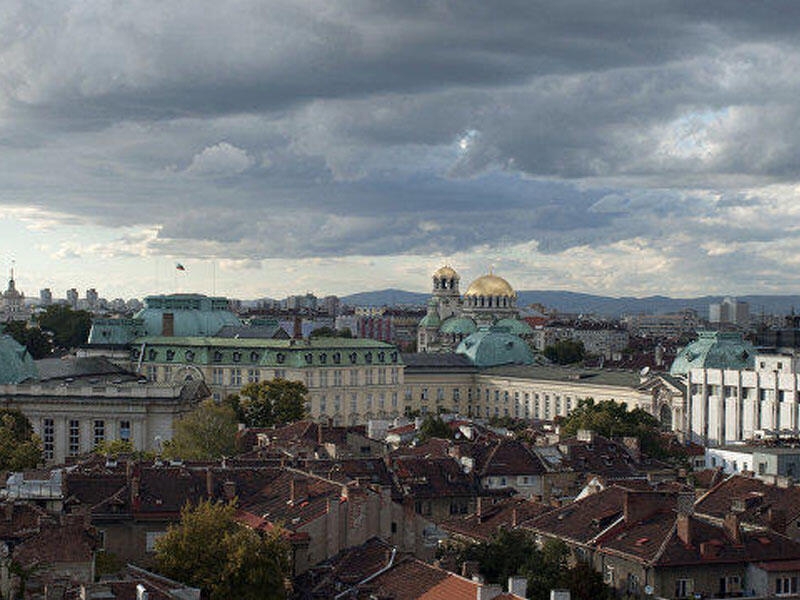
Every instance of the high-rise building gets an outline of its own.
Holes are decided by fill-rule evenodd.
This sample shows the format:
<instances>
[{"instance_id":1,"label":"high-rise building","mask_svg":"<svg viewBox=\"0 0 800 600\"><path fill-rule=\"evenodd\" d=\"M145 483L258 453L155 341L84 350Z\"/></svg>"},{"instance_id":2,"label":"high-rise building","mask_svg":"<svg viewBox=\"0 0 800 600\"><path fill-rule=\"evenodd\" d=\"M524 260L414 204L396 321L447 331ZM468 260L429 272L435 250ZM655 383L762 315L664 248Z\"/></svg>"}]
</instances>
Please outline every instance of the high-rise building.
<instances>
[{"instance_id":1,"label":"high-rise building","mask_svg":"<svg viewBox=\"0 0 800 600\"><path fill-rule=\"evenodd\" d=\"M40 306L48 306L52 304L52 293L50 288L45 288L40 290Z\"/></svg>"},{"instance_id":2,"label":"high-rise building","mask_svg":"<svg viewBox=\"0 0 800 600\"><path fill-rule=\"evenodd\" d=\"M741 327L746 327L749 323L749 304L730 297L726 297L719 303L713 303L709 305L709 322L716 324L732 324Z\"/></svg>"},{"instance_id":3,"label":"high-rise building","mask_svg":"<svg viewBox=\"0 0 800 600\"><path fill-rule=\"evenodd\" d=\"M95 288L91 288L86 290L86 301L89 309L92 310L96 309L98 306L98 301L99 297L98 293Z\"/></svg>"},{"instance_id":4,"label":"high-rise building","mask_svg":"<svg viewBox=\"0 0 800 600\"><path fill-rule=\"evenodd\" d=\"M70 307L74 310L76 310L78 306L79 295L77 289L73 288L67 290L66 295L67 302Z\"/></svg>"}]
</instances>

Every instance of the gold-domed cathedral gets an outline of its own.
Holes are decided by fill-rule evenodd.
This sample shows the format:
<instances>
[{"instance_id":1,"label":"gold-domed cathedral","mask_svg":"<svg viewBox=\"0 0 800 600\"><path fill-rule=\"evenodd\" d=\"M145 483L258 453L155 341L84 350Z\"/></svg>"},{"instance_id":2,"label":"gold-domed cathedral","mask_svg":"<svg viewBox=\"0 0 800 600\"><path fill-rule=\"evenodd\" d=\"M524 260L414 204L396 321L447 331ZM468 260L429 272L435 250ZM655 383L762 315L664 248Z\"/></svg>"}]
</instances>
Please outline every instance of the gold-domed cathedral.
<instances>
[{"instance_id":1,"label":"gold-domed cathedral","mask_svg":"<svg viewBox=\"0 0 800 600\"><path fill-rule=\"evenodd\" d=\"M419 323L417 340L419 352L453 352L461 341L482 327L497 326L507 328L509 332L524 337L532 332L531 327L519 319L519 314L516 306L517 294L506 280L491 273L481 276L469 285L463 297L459 293L460 276L452 267L445 265L437 270L433 275L433 292L428 304L427 314Z\"/></svg>"}]
</instances>

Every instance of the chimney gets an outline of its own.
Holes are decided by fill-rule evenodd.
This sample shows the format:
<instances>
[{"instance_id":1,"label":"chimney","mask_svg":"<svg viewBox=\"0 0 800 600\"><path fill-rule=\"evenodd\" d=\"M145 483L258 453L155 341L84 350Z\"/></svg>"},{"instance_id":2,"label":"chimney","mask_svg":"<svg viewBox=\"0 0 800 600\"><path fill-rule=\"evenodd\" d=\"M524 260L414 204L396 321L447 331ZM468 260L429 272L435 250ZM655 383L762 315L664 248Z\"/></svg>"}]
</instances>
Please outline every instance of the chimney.
<instances>
[{"instance_id":1,"label":"chimney","mask_svg":"<svg viewBox=\"0 0 800 600\"><path fill-rule=\"evenodd\" d=\"M528 583L526 578L521 576L511 576L508 580L508 592L516 595L522 598L527 598L527 585Z\"/></svg>"},{"instance_id":2,"label":"chimney","mask_svg":"<svg viewBox=\"0 0 800 600\"><path fill-rule=\"evenodd\" d=\"M290 501L294 503L298 502L308 497L308 479L300 477L296 477L291 480L290 495Z\"/></svg>"},{"instance_id":3,"label":"chimney","mask_svg":"<svg viewBox=\"0 0 800 600\"><path fill-rule=\"evenodd\" d=\"M692 545L691 526L691 515L679 513L677 519L677 533L678 537L685 546L689 547Z\"/></svg>"},{"instance_id":4,"label":"chimney","mask_svg":"<svg viewBox=\"0 0 800 600\"><path fill-rule=\"evenodd\" d=\"M14 506L13 500L5 503L4 507L5 513L5 521L10 522L13 520Z\"/></svg>"},{"instance_id":5,"label":"chimney","mask_svg":"<svg viewBox=\"0 0 800 600\"><path fill-rule=\"evenodd\" d=\"M471 579L475 576L479 576L479 565L478 561L463 561L461 568L461 574L463 578Z\"/></svg>"},{"instance_id":6,"label":"chimney","mask_svg":"<svg viewBox=\"0 0 800 600\"><path fill-rule=\"evenodd\" d=\"M232 501L236 496L236 485L235 481L230 480L226 480L223 485L223 494L226 501Z\"/></svg>"},{"instance_id":7,"label":"chimney","mask_svg":"<svg viewBox=\"0 0 800 600\"><path fill-rule=\"evenodd\" d=\"M640 462L641 458L641 451L640 442L639 438L631 436L627 436L622 439L624 445L635 462Z\"/></svg>"},{"instance_id":8,"label":"chimney","mask_svg":"<svg viewBox=\"0 0 800 600\"><path fill-rule=\"evenodd\" d=\"M774 531L781 534L785 534L787 525L786 518L786 514L783 509L771 508L767 510L767 519L769 527Z\"/></svg>"},{"instance_id":9,"label":"chimney","mask_svg":"<svg viewBox=\"0 0 800 600\"><path fill-rule=\"evenodd\" d=\"M476 593L476 600L491 600L503 593L502 587L498 585L488 585L484 584L479 586Z\"/></svg>"},{"instance_id":10,"label":"chimney","mask_svg":"<svg viewBox=\"0 0 800 600\"><path fill-rule=\"evenodd\" d=\"M322 446L323 442L323 425L322 423L318 423L317 425L316 423L317 431L317 444Z\"/></svg>"},{"instance_id":11,"label":"chimney","mask_svg":"<svg viewBox=\"0 0 800 600\"><path fill-rule=\"evenodd\" d=\"M478 496L476 500L476 514L477 520L479 524L482 523L482 501L483 503L482 497Z\"/></svg>"},{"instance_id":12,"label":"chimney","mask_svg":"<svg viewBox=\"0 0 800 600\"><path fill-rule=\"evenodd\" d=\"M302 339L303 335L302 334L302 321L300 315L295 315L293 325L293 339Z\"/></svg>"},{"instance_id":13,"label":"chimney","mask_svg":"<svg viewBox=\"0 0 800 600\"><path fill-rule=\"evenodd\" d=\"M131 478L130 487L132 500L138 499L140 492L140 480L139 476L135 476Z\"/></svg>"},{"instance_id":14,"label":"chimney","mask_svg":"<svg viewBox=\"0 0 800 600\"><path fill-rule=\"evenodd\" d=\"M742 540L740 524L738 513L729 512L724 516L723 526L726 533L731 541L736 545L742 545Z\"/></svg>"},{"instance_id":15,"label":"chimney","mask_svg":"<svg viewBox=\"0 0 800 600\"><path fill-rule=\"evenodd\" d=\"M214 497L214 481L213 472L211 468L206 469L206 489L207 495L210 499Z\"/></svg>"},{"instance_id":16,"label":"chimney","mask_svg":"<svg viewBox=\"0 0 800 600\"><path fill-rule=\"evenodd\" d=\"M517 521L518 517L517 508L513 508L512 511L511 520L511 524L512 528L516 528L517 526Z\"/></svg>"},{"instance_id":17,"label":"chimney","mask_svg":"<svg viewBox=\"0 0 800 600\"><path fill-rule=\"evenodd\" d=\"M550 600L571 600L571 595L569 590L561 589L555 589L550 591Z\"/></svg>"}]
</instances>

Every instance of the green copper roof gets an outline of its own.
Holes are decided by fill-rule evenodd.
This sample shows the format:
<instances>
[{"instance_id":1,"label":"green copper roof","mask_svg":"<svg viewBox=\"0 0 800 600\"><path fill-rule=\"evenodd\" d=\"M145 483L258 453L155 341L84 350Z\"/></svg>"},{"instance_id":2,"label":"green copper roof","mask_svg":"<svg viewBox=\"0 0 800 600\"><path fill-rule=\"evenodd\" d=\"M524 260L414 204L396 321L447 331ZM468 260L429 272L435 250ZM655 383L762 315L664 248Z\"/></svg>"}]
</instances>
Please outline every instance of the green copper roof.
<instances>
[{"instance_id":1,"label":"green copper roof","mask_svg":"<svg viewBox=\"0 0 800 600\"><path fill-rule=\"evenodd\" d=\"M129 343L135 338L146 334L143 320L138 319L118 318L98 318L93 320L88 339L88 344L103 344L124 345Z\"/></svg>"},{"instance_id":2,"label":"green copper roof","mask_svg":"<svg viewBox=\"0 0 800 600\"><path fill-rule=\"evenodd\" d=\"M508 364L530 364L534 361L532 353L526 342L519 337L507 332L483 328L463 340L456 349L456 353L464 355L474 364L480 368L490 367Z\"/></svg>"},{"instance_id":3,"label":"green copper roof","mask_svg":"<svg viewBox=\"0 0 800 600\"><path fill-rule=\"evenodd\" d=\"M738 370L743 369L752 369L754 365L755 348L749 342L745 341L739 333L731 332L701 331L698 335L698 339L692 342L680 351L672 364L670 371L670 375L686 375L691 368L713 368Z\"/></svg>"},{"instance_id":4,"label":"green copper roof","mask_svg":"<svg viewBox=\"0 0 800 600\"><path fill-rule=\"evenodd\" d=\"M506 318L498 320L495 324L495 327L507 329L509 333L520 336L525 335L530 335L533 333L533 329L524 321L512 318Z\"/></svg>"},{"instance_id":5,"label":"green copper roof","mask_svg":"<svg viewBox=\"0 0 800 600\"><path fill-rule=\"evenodd\" d=\"M20 383L27 380L38 380L38 372L31 355L27 352L26 348L17 342L10 335L0 335L0 384L13 384Z\"/></svg>"},{"instance_id":6,"label":"green copper roof","mask_svg":"<svg viewBox=\"0 0 800 600\"><path fill-rule=\"evenodd\" d=\"M441 327L441 333L469 335L477 331L477 327L475 323L472 319L465 317L450 317L444 321Z\"/></svg>"},{"instance_id":7,"label":"green copper roof","mask_svg":"<svg viewBox=\"0 0 800 600\"><path fill-rule=\"evenodd\" d=\"M426 327L439 328L441 324L441 321L437 313L431 312L421 319L418 327Z\"/></svg>"},{"instance_id":8,"label":"green copper roof","mask_svg":"<svg viewBox=\"0 0 800 600\"><path fill-rule=\"evenodd\" d=\"M301 368L312 366L336 366L365 365L386 366L403 363L394 345L370 339L348 338L317 338L309 340L199 337L158 337L138 338L132 348L132 359L138 360L140 350L144 348L143 363L172 363L176 365L194 364L201 365L229 365L247 367Z\"/></svg>"},{"instance_id":9,"label":"green copper roof","mask_svg":"<svg viewBox=\"0 0 800 600\"><path fill-rule=\"evenodd\" d=\"M164 331L164 323L163 316L168 313L173 315L173 335L178 337L183 336L202 336L215 335L223 326L232 325L239 326L243 324L228 308L227 299L218 297L209 297L198 294L175 294L163 296L152 296L145 298L145 307L133 317L143 322L146 334L152 336L161 335Z\"/></svg>"}]
</instances>

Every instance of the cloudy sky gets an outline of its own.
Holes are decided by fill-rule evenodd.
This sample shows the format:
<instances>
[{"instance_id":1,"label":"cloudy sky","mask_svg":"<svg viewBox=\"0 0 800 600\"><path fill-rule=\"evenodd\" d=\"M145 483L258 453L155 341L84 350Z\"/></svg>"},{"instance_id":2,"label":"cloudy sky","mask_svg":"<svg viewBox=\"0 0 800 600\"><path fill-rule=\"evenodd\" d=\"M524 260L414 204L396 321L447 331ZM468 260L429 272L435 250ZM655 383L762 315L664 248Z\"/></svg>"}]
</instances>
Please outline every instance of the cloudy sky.
<instances>
[{"instance_id":1,"label":"cloudy sky","mask_svg":"<svg viewBox=\"0 0 800 600\"><path fill-rule=\"evenodd\" d=\"M3 0L0 4L0 267L16 262L18 285L31 296L47 285L60 297L68 287L95 287L107 298L181 289L247 298L309 292L338 294L389 287L426 291L434 268L448 261L468 280L492 268L519 289L560 289L614 295L800 293L800 2L531 1L437 0L370 1L294 0L281 1ZM174 263L188 267L177 279Z\"/></svg>"}]
</instances>

